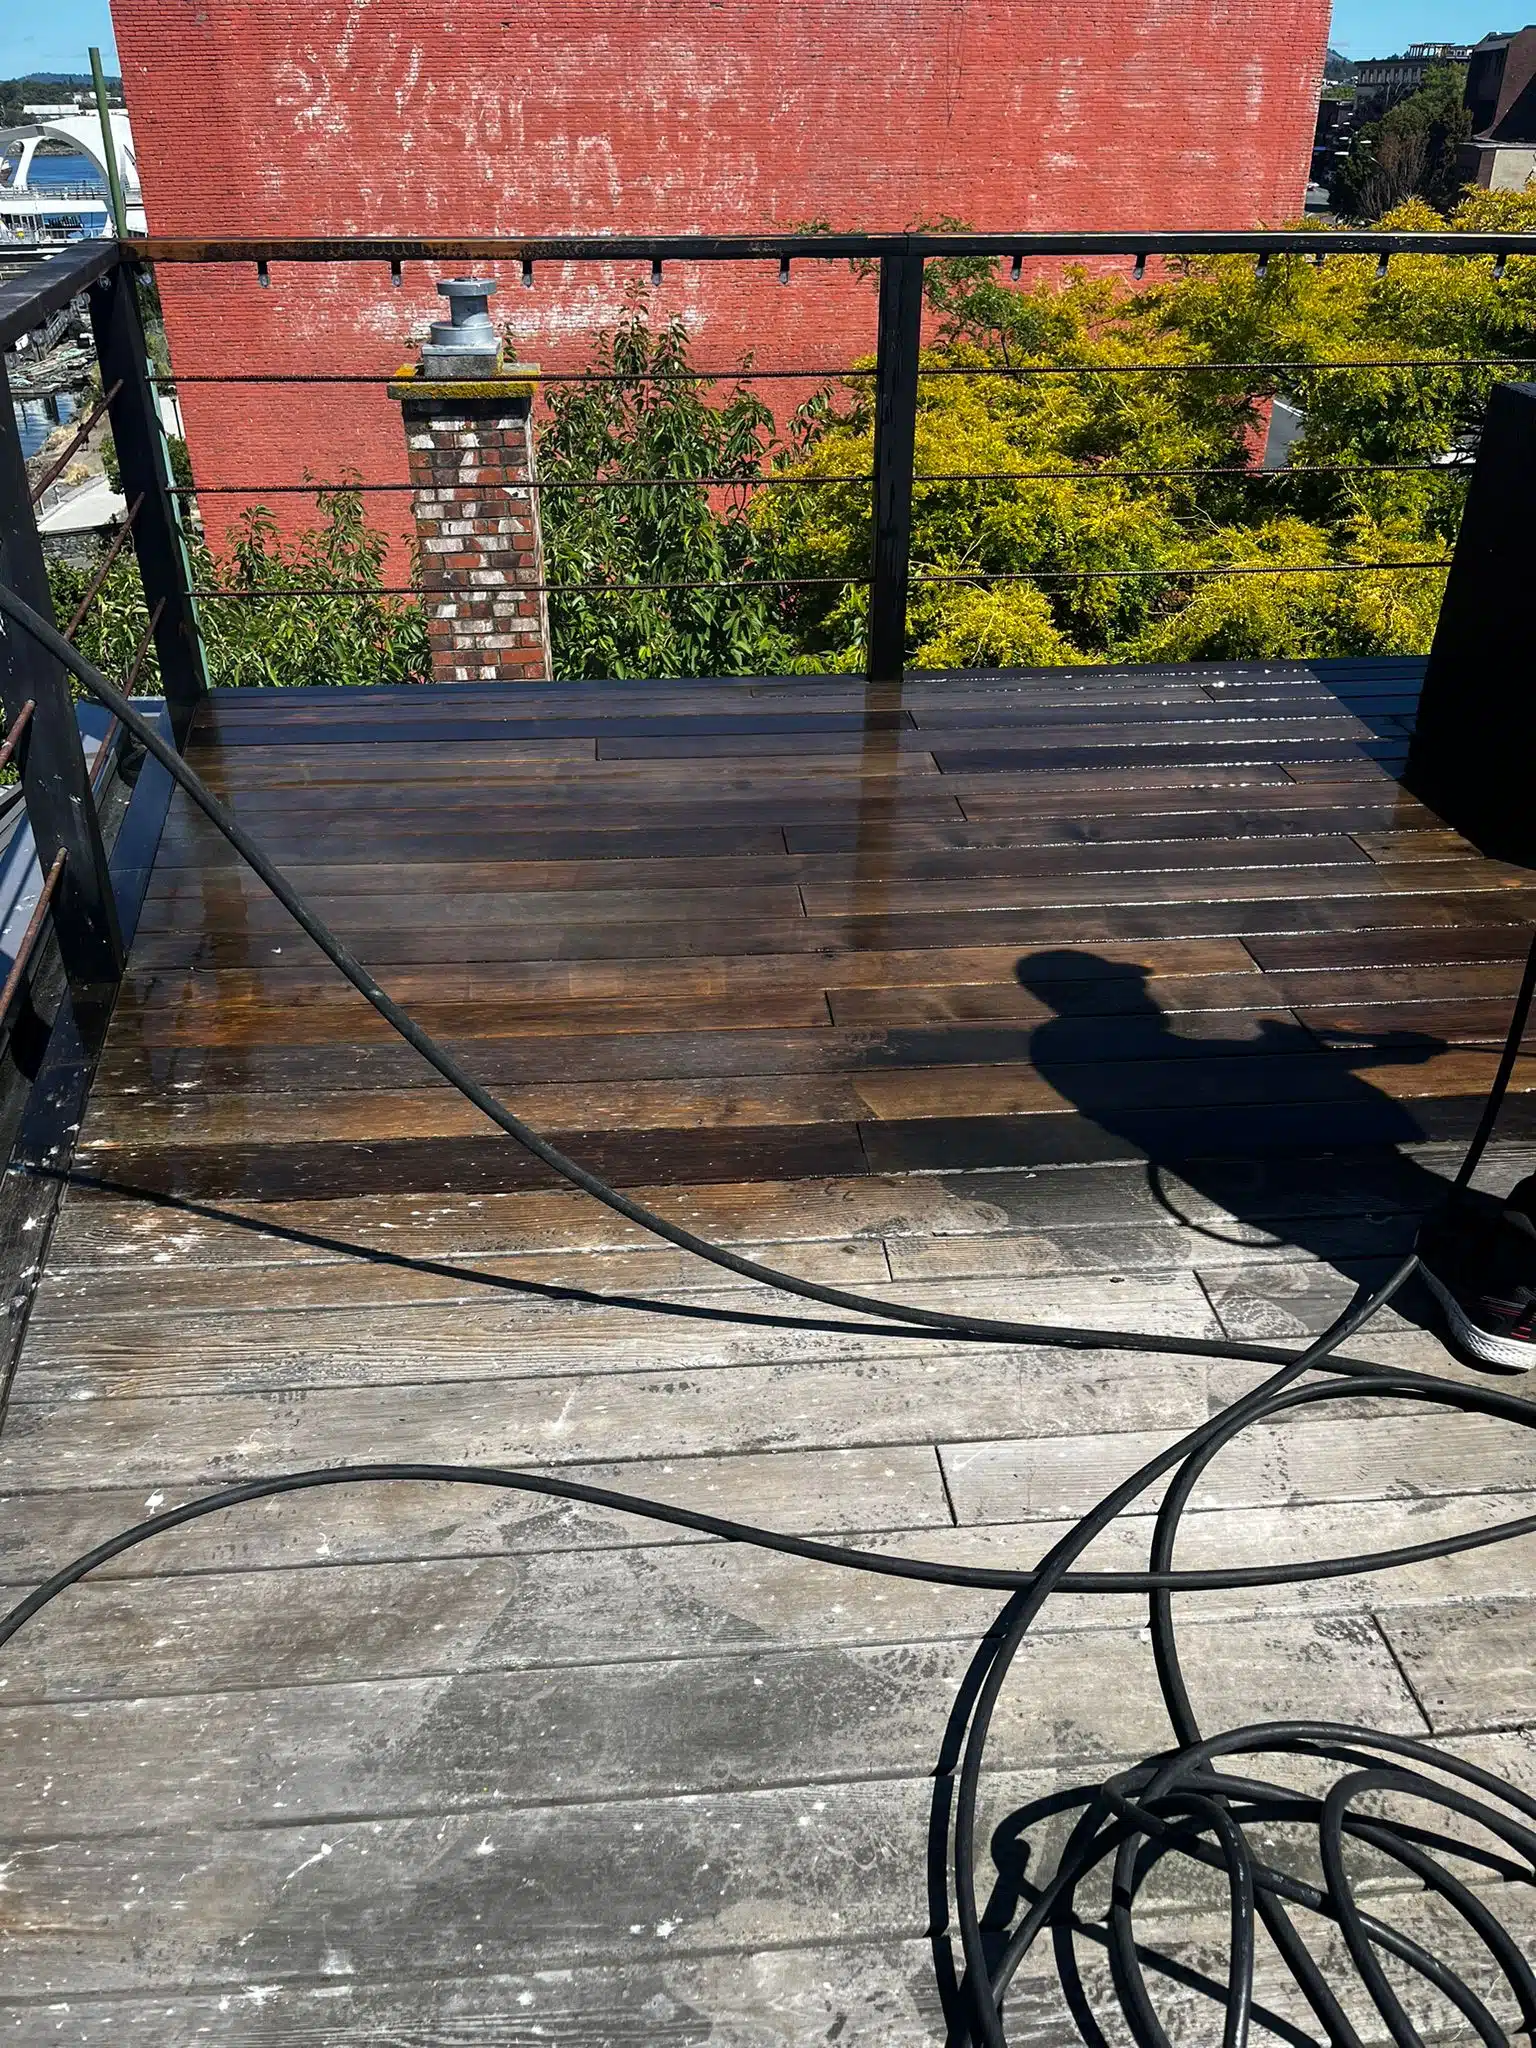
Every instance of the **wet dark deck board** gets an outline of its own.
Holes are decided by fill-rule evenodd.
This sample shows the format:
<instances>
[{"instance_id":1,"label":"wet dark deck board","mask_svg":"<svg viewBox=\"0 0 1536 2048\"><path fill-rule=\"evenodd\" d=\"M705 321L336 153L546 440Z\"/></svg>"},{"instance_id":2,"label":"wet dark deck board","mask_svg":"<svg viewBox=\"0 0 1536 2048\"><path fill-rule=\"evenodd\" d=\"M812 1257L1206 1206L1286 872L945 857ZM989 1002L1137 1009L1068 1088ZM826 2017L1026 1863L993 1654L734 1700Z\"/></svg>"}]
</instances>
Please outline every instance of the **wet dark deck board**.
<instances>
[{"instance_id":1,"label":"wet dark deck board","mask_svg":"<svg viewBox=\"0 0 1536 2048\"><path fill-rule=\"evenodd\" d=\"M575 1154L696 1228L805 1274L928 1304L1195 1335L1302 1336L1402 1253L1476 1118L1536 910L1536 885L1481 859L1393 782L1416 700L1417 664L1323 662L921 676L868 694L849 678L228 695L207 707L190 758L420 1020ZM19 1638L0 1676L9 2039L133 2044L507 2041L938 2048L924 1851L936 1744L987 1601L751 1555L566 1503L392 1484L250 1506L118 1564ZM973 1562L1033 1560L1115 1474L1252 1383L1243 1365L779 1326L794 1304L682 1255L558 1185L430 1078L178 799L171 810L0 1439L0 1580L20 1587L139 1514L228 1478L359 1457L511 1458L763 1521ZM1184 1652L1198 1704L1214 1726L1315 1709L1405 1731L1450 1727L1477 1758L1532 1785L1536 1692L1519 1658L1536 1610L1536 1538L1395 1576L1191 1601ZM1344 1413L1255 1433L1214 1470L1187 1529L1190 1562L1345 1552L1524 1513L1536 1484L1530 1447L1480 1422ZM1061 1602L1006 1693L981 1828L1166 1741L1138 1607ZM1170 1896L1147 1919L1161 1947L1206 1969L1224 1937L1206 1894ZM1358 1343L1363 1355L1461 1374L1412 1297ZM1524 1062L1485 1180L1503 1186L1536 1163L1536 1062ZM1046 1971L1014 1993L1030 2039L1071 2032ZM1145 1553L1145 1516L1109 1539L1127 1565Z\"/></svg>"}]
</instances>

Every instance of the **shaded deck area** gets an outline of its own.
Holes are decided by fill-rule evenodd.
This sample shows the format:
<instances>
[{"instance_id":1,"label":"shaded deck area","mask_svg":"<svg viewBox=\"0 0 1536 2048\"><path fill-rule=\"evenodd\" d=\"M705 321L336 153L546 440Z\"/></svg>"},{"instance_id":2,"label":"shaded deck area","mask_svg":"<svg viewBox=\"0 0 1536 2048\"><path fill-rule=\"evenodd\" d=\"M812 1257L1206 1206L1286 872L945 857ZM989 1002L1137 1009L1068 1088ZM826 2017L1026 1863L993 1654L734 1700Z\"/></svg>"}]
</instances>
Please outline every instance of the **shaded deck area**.
<instances>
[{"instance_id":1,"label":"shaded deck area","mask_svg":"<svg viewBox=\"0 0 1536 2048\"><path fill-rule=\"evenodd\" d=\"M1403 1251L1477 1120L1536 911L1528 876L1482 859L1397 786L1420 673L1410 662L911 678L901 689L816 681L220 696L205 710L188 756L386 986L545 1133L689 1225L803 1274L978 1313L1287 1341L1319 1328ZM5 2039L147 2043L941 2044L927 1842L934 1767L957 1684L996 1599L852 1577L549 1501L393 1485L263 1503L167 1539L57 1603L0 1662ZM18 1588L140 1515L240 1477L329 1462L407 1457L537 1465L771 1524L956 1560L1027 1564L1119 1476L1258 1377L1238 1363L975 1346L698 1319L689 1310L802 1311L675 1252L547 1178L395 1042L180 797L172 802L0 1435L0 1572ZM1182 1637L1195 1705L1214 1727L1310 1711L1439 1739L1536 1792L1536 1538L1373 1579L1188 1599ZM1343 1405L1250 1431L1210 1472L1186 1524L1187 1562L1254 1562L1415 1542L1527 1511L1536 1476L1529 1435L1487 1420ZM1011 1814L1167 1742L1140 1602L1060 1600L1007 1686L981 1838L1006 1890ZM1220 2038L1193 1972L1222 1951L1225 1906L1192 1887L1146 1909L1175 1976L1158 1993L1179 2043ZM1414 1296L1355 1343L1357 1355L1463 1376ZM1503 1188L1536 1163L1536 1067L1523 1062L1484 1181ZM1014 2038L1046 2048L1075 2038L1045 1956L1013 1989ZM1474 2038L1426 1991L1414 2015L1434 2043ZM1133 1517L1094 1555L1141 1563L1150 1519ZM1277 1972L1260 1990L1302 2032L1315 2025ZM1434 1907L1405 1884L1393 1914L1417 1927ZM1498 1908L1536 1938L1529 1891Z\"/></svg>"}]
</instances>

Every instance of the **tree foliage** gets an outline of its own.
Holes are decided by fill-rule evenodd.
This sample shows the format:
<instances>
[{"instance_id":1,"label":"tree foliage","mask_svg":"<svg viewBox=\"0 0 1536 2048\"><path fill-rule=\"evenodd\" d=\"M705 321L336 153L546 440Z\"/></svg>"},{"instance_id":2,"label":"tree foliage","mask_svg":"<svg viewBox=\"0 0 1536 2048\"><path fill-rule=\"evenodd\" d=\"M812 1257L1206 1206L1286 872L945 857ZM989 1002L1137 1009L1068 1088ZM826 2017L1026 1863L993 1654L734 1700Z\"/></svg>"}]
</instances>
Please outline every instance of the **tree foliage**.
<instances>
[{"instance_id":1,"label":"tree foliage","mask_svg":"<svg viewBox=\"0 0 1536 2048\"><path fill-rule=\"evenodd\" d=\"M185 438L167 435L166 439L172 482L179 487L190 489L193 485L190 459ZM120 492L122 488L121 468L111 431L104 431L101 445L103 472L112 490Z\"/></svg>"},{"instance_id":2,"label":"tree foliage","mask_svg":"<svg viewBox=\"0 0 1536 2048\"><path fill-rule=\"evenodd\" d=\"M280 534L270 513L260 506L245 513L218 555L198 536L191 549L194 585L218 593L201 601L199 609L209 675L214 685L274 687L402 683L431 678L424 617L416 601L388 596L381 589L387 538L367 524L356 488L316 492L318 521L290 539ZM149 622L134 554L125 548L117 556L78 630L77 645L110 677L121 677L132 662ZM73 614L100 562L99 552L94 559L49 564L54 612L61 622ZM159 685L152 645L137 683L145 694ZM321 584L337 591L335 595L312 595ZM276 590L275 597L243 594ZM358 586L362 595L341 594Z\"/></svg>"},{"instance_id":3,"label":"tree foliage","mask_svg":"<svg viewBox=\"0 0 1536 2048\"><path fill-rule=\"evenodd\" d=\"M204 558L209 585L226 594L209 598L201 608L211 679L222 685L291 686L401 683L431 679L424 613L416 601L381 594L388 538L367 523L358 490L317 490L318 523L286 540L264 507L243 514L223 557ZM241 592L262 590L291 591L294 596L242 597ZM336 595L312 595L319 588Z\"/></svg>"},{"instance_id":4,"label":"tree foliage","mask_svg":"<svg viewBox=\"0 0 1536 2048\"><path fill-rule=\"evenodd\" d=\"M1442 210L1454 204L1464 180L1458 160L1460 146L1471 137L1471 116L1463 101L1466 66L1446 65L1430 69L1421 88L1391 106L1380 120L1362 124L1329 192L1334 212L1353 220L1373 220L1415 196Z\"/></svg>"},{"instance_id":5,"label":"tree foliage","mask_svg":"<svg viewBox=\"0 0 1536 2048\"><path fill-rule=\"evenodd\" d=\"M1144 284L1077 270L1020 289L982 259L930 262L917 424L908 657L921 668L1417 652L1429 645L1464 492L1466 467L1492 382L1515 371L1484 359L1536 360L1536 259L1513 257L1499 279L1486 259L1397 255L1384 276L1373 259L1334 254L1320 226L1312 256L1183 260ZM653 327L643 293L594 351L598 382L556 387L538 432L556 675L601 678L861 669L865 658L874 426L872 379L853 377L818 392L778 426L742 373L718 380L696 371L681 323ZM220 684L394 682L430 674L421 607L383 593L384 542L351 489L317 495L317 523L288 540L263 509L248 513L218 554L198 542L195 579L225 593L202 604L211 673ZM81 645L111 673L123 672L146 617L130 552L124 551L82 630ZM1536 194L1473 192L1448 222L1467 233L1536 233ZM1274 401L1295 406L1303 423L1286 469L1258 465ZM1387 229L1439 229L1448 223L1417 199L1384 217ZM54 568L56 610L71 612L90 570ZM362 596L309 596L318 585L363 585ZM685 585L613 595L581 585Z\"/></svg>"},{"instance_id":6,"label":"tree foliage","mask_svg":"<svg viewBox=\"0 0 1536 2048\"><path fill-rule=\"evenodd\" d=\"M748 493L735 483L757 476L773 438L773 414L746 382L733 380L723 394L691 372L687 331L678 319L653 329L644 293L636 293L617 329L600 338L592 366L599 381L555 387L539 438L542 513L556 673L563 677L658 677L761 672L780 665L790 651L778 627L778 593L755 582L764 574L758 535L748 517ZM586 586L673 585L617 597ZM723 582L744 587L717 589L688 587Z\"/></svg>"},{"instance_id":7,"label":"tree foliage","mask_svg":"<svg viewBox=\"0 0 1536 2048\"><path fill-rule=\"evenodd\" d=\"M908 650L916 666L1413 652L1428 646L1444 576L1414 565L1444 559L1459 519L1465 472L1446 466L1472 442L1497 367L1442 368L1430 358L1536 355L1536 262L1513 259L1500 280L1487 261L1399 256L1384 279L1372 259L1332 255L1322 268L1305 256L1273 258L1259 275L1250 257L1189 260L1145 288L1075 270L1058 281L1009 289L988 263L929 264L931 344L923 353L917 431ZM753 519L786 574L862 576L871 556L867 484L763 493ZM801 668L857 668L862 658L865 592L802 591L792 616ZM850 382L790 469L808 478L868 476L874 452L868 384ZM1536 196L1478 193L1449 224L1467 230L1536 229ZM1300 409L1305 427L1286 470L1257 467L1270 403L1278 396ZM1446 226L1418 201L1384 220L1389 229ZM970 480L998 470L1014 472L1002 483ZM1390 563L1369 573L1339 565Z\"/></svg>"}]
</instances>

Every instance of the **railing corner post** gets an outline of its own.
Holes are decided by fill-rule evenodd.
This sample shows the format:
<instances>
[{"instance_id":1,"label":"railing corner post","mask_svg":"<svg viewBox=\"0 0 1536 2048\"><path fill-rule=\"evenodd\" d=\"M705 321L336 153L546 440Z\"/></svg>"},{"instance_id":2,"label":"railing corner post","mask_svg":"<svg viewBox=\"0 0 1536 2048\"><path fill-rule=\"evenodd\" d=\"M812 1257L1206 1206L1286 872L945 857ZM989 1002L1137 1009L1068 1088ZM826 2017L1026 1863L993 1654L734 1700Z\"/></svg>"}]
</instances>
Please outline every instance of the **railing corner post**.
<instances>
[{"instance_id":1,"label":"railing corner post","mask_svg":"<svg viewBox=\"0 0 1536 2048\"><path fill-rule=\"evenodd\" d=\"M1529 681L1536 656L1536 613L1523 595L1536 539L1536 382L1498 382L1491 390L1421 692L1403 783L1447 823L1490 856L1536 866L1536 822L1531 805L1529 769L1536 732L1536 704Z\"/></svg>"},{"instance_id":2,"label":"railing corner post","mask_svg":"<svg viewBox=\"0 0 1536 2048\"><path fill-rule=\"evenodd\" d=\"M103 391L109 393L108 414L120 467L123 490L131 504L143 494L133 533L145 600L151 614L161 605L153 632L161 679L178 747L183 744L197 706L209 689L203 643L192 586L190 561L177 497L173 496L169 450L151 377L134 264L124 259L94 283L90 292L90 307Z\"/></svg>"},{"instance_id":3,"label":"railing corner post","mask_svg":"<svg viewBox=\"0 0 1536 2048\"><path fill-rule=\"evenodd\" d=\"M902 246L881 256L880 265L875 411L872 540L867 669L871 681L898 681L904 670L911 528L912 488L923 294L923 257Z\"/></svg>"}]
</instances>

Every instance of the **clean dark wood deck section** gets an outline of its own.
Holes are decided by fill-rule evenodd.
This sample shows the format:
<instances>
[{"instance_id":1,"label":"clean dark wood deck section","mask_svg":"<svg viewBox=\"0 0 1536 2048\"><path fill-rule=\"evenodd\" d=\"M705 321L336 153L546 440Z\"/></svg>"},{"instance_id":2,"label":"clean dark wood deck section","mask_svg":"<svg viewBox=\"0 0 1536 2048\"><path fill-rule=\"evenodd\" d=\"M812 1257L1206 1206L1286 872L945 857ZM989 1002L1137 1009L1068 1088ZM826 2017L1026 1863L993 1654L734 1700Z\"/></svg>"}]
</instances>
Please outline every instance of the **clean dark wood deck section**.
<instances>
[{"instance_id":1,"label":"clean dark wood deck section","mask_svg":"<svg viewBox=\"0 0 1536 2048\"><path fill-rule=\"evenodd\" d=\"M545 1132L693 1225L808 1274L992 1313L1284 1338L1316 1328L1405 1245L1477 1117L1536 906L1527 876L1482 860L1396 786L1419 674L1411 663L915 678L899 691L820 681L221 697L206 710L189 756L389 987ZM0 1662L3 2038L170 2048L196 2043L940 2044L924 1854L931 1770L958 1676L994 1602L838 1575L533 1500L401 1486L264 1504L173 1539L59 1603ZM179 797L173 804L0 1437L0 1569L16 1588L146 1511L244 1475L358 1458L470 1459L556 1466L768 1522L969 1559L1029 1561L1119 1473L1248 1384L1247 1368L1126 1355L1004 1351L699 1321L592 1296L798 1312L638 1234L545 1177L394 1042ZM1536 1542L1378 1579L1190 1602L1184 1641L1198 1707L1216 1727L1300 1710L1437 1735L1536 1789ZM1187 1525L1189 1562L1339 1553L1504 1518L1536 1488L1531 1442L1487 1422L1343 1411L1251 1432L1214 1470ZM998 1725L989 1820L1167 1739L1136 1604L1066 1602L1019 1667ZM1456 1374L1421 1305L1407 1300L1356 1348ZM1196 1963L1220 1950L1223 1917L1196 1896L1167 1902L1165 1951ZM1532 1163L1533 1070L1523 1067L1488 1177L1505 1186ZM1017 2038L1049 2048L1074 2036L1045 1974L1015 1986ZM1216 2038L1207 2007L1174 1986L1168 2021L1180 2043ZM1421 2022L1436 2043L1462 2038L1431 2000ZM1105 1548L1129 1562L1144 1519Z\"/></svg>"}]
</instances>

